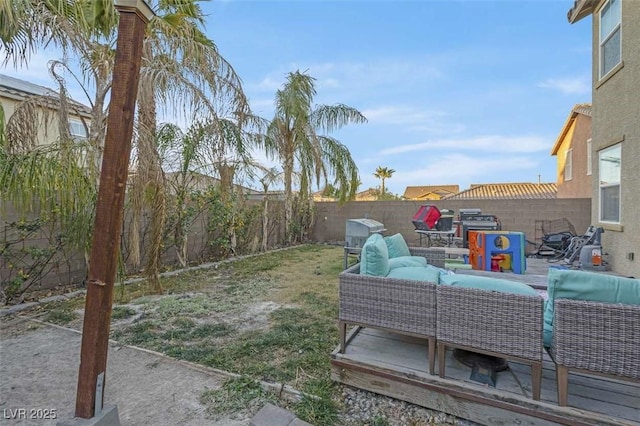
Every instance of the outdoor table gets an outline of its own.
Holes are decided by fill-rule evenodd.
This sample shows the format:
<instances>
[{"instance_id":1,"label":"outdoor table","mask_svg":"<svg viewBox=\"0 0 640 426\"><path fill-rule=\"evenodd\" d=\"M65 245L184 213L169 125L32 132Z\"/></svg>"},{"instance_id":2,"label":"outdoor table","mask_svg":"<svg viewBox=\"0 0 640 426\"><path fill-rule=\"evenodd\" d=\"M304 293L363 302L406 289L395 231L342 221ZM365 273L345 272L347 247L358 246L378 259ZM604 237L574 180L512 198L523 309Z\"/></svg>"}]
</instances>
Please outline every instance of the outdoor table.
<instances>
[{"instance_id":1,"label":"outdoor table","mask_svg":"<svg viewBox=\"0 0 640 426\"><path fill-rule=\"evenodd\" d=\"M427 242L426 247L431 247L432 239L435 240L446 239L446 247L453 247L454 238L456 231L453 229L447 231L427 230L415 230L416 233L418 233L420 238L419 243L420 246L423 246L423 239L426 238Z\"/></svg>"}]
</instances>

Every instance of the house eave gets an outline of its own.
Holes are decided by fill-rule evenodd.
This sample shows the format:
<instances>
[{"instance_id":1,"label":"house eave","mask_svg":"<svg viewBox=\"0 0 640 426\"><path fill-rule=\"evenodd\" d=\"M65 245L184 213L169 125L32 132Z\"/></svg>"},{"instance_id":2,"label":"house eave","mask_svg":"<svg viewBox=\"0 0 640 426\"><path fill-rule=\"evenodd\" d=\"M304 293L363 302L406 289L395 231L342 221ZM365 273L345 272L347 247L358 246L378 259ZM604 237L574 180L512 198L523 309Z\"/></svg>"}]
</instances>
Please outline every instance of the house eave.
<instances>
[{"instance_id":1,"label":"house eave","mask_svg":"<svg viewBox=\"0 0 640 426\"><path fill-rule=\"evenodd\" d=\"M575 121L577 114L576 112L572 111L566 121L553 147L551 151L551 156L557 155L558 151L563 143L568 132L571 127L572 123Z\"/></svg>"},{"instance_id":2,"label":"house eave","mask_svg":"<svg viewBox=\"0 0 640 426\"><path fill-rule=\"evenodd\" d=\"M573 24L579 21L589 15L593 13L598 3L598 0L575 0L574 5L568 12L567 15L568 21Z\"/></svg>"}]
</instances>

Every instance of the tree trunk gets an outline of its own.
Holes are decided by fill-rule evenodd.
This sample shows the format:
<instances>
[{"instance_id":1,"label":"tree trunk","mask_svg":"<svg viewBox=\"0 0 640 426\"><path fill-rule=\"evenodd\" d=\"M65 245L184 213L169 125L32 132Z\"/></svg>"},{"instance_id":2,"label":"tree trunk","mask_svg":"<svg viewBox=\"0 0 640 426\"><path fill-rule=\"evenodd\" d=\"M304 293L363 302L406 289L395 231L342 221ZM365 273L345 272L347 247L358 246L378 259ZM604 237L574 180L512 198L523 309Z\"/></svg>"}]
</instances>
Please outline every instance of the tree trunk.
<instances>
[{"instance_id":1,"label":"tree trunk","mask_svg":"<svg viewBox=\"0 0 640 426\"><path fill-rule=\"evenodd\" d=\"M163 235L166 209L164 177L155 143L156 127L156 107L154 94L153 83L147 79L142 79L139 90L138 103L138 110L139 114L138 121L139 128L138 135L138 154L139 160L138 164L141 183L147 190L143 191L146 200L151 199L151 226L146 253L147 257L145 272L150 287L157 293L163 293L159 277L160 256L162 251ZM144 53L151 54L147 49Z\"/></svg>"},{"instance_id":2,"label":"tree trunk","mask_svg":"<svg viewBox=\"0 0 640 426\"><path fill-rule=\"evenodd\" d=\"M292 187L293 169L294 164L293 157L293 153L288 153L285 158L283 170L284 174L284 195L285 199L284 202L285 206L284 213L284 218L286 241L291 245L293 236L292 229L293 203Z\"/></svg>"}]
</instances>

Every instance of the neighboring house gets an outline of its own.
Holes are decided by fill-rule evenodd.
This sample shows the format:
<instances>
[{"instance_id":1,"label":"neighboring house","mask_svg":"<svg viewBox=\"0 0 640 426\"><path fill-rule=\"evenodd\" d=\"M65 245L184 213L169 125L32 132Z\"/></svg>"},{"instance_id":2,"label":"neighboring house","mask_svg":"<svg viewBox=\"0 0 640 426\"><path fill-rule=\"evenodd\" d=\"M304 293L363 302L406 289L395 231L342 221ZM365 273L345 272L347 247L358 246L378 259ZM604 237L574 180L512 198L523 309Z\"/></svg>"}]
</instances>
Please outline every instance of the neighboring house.
<instances>
[{"instance_id":1,"label":"neighboring house","mask_svg":"<svg viewBox=\"0 0 640 426\"><path fill-rule=\"evenodd\" d=\"M379 190L374 188L370 188L366 190L356 193L355 197L355 201L377 201L379 196Z\"/></svg>"},{"instance_id":2,"label":"neighboring house","mask_svg":"<svg viewBox=\"0 0 640 426\"><path fill-rule=\"evenodd\" d=\"M51 143L59 138L58 122L59 94L54 90L6 75L0 74L0 100L7 122L21 103L30 99L37 99L37 104L42 110L42 122L38 134L38 143L44 145ZM69 129L72 137L83 139L87 137L87 130L91 117L91 112L90 108L69 98ZM48 115L50 119L44 119L44 115Z\"/></svg>"},{"instance_id":3,"label":"neighboring house","mask_svg":"<svg viewBox=\"0 0 640 426\"><path fill-rule=\"evenodd\" d=\"M603 247L612 270L623 275L640 277L640 217L638 213L640 204L640 5L637 0L577 0L567 14L569 22L573 23L593 14L592 61L593 86L592 91L593 114L592 143L592 224L604 227Z\"/></svg>"},{"instance_id":4,"label":"neighboring house","mask_svg":"<svg viewBox=\"0 0 640 426\"><path fill-rule=\"evenodd\" d=\"M590 104L578 104L571 111L551 151L551 155L557 157L557 198L591 198L592 186L592 162L591 154L592 110Z\"/></svg>"},{"instance_id":5,"label":"neighboring house","mask_svg":"<svg viewBox=\"0 0 640 426\"><path fill-rule=\"evenodd\" d=\"M431 185L429 186L410 186L406 187L403 198L409 200L437 200L442 199L459 192L459 185Z\"/></svg>"},{"instance_id":6,"label":"neighboring house","mask_svg":"<svg viewBox=\"0 0 640 426\"><path fill-rule=\"evenodd\" d=\"M472 184L470 188L453 195L446 197L445 200L512 200L533 199L553 199L557 198L557 187L555 183L492 183L488 184Z\"/></svg>"},{"instance_id":7,"label":"neighboring house","mask_svg":"<svg viewBox=\"0 0 640 426\"><path fill-rule=\"evenodd\" d=\"M196 172L192 172L189 176L188 181L188 186L191 191L205 191L209 188L220 185L220 180L217 178ZM264 192L260 191L240 185L234 184L234 190L239 193L241 193L249 200L262 200L264 197ZM169 185L169 190L172 194L175 190L176 186L180 185L181 172L166 172L165 177ZM271 199L279 199L283 198L283 191L269 191L267 194L271 196ZM135 175L135 171L129 173L130 178Z\"/></svg>"},{"instance_id":8,"label":"neighboring house","mask_svg":"<svg viewBox=\"0 0 640 426\"><path fill-rule=\"evenodd\" d=\"M379 190L374 188L369 188L369 189L356 193L353 201L377 201L379 196ZM329 196L324 195L325 190L323 189L312 194L313 202L333 202L337 201L337 198Z\"/></svg>"}]
</instances>

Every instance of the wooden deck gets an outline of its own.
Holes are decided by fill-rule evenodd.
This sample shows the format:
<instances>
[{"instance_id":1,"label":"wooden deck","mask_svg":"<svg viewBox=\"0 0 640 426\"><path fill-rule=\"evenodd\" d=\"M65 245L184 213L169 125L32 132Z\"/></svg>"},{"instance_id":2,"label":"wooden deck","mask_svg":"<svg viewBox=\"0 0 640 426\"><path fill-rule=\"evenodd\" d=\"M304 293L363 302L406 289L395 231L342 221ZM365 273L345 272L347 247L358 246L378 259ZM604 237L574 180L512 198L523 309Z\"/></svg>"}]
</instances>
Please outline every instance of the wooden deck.
<instances>
[{"instance_id":1,"label":"wooden deck","mask_svg":"<svg viewBox=\"0 0 640 426\"><path fill-rule=\"evenodd\" d=\"M570 373L568 407L558 407L557 400L554 363L547 358L544 364L541 401L531 400L530 369L527 365L510 362L508 370L498 373L496 387L489 387L470 380L471 369L461 364L447 350L446 377L442 379L428 374L427 344L424 340L375 329L355 327L351 330L345 354L340 354L337 348L332 354L332 379L341 383L385 395L487 425L547 425L558 424L581 425L640 425L640 383L612 380L599 377Z\"/></svg>"}]
</instances>

